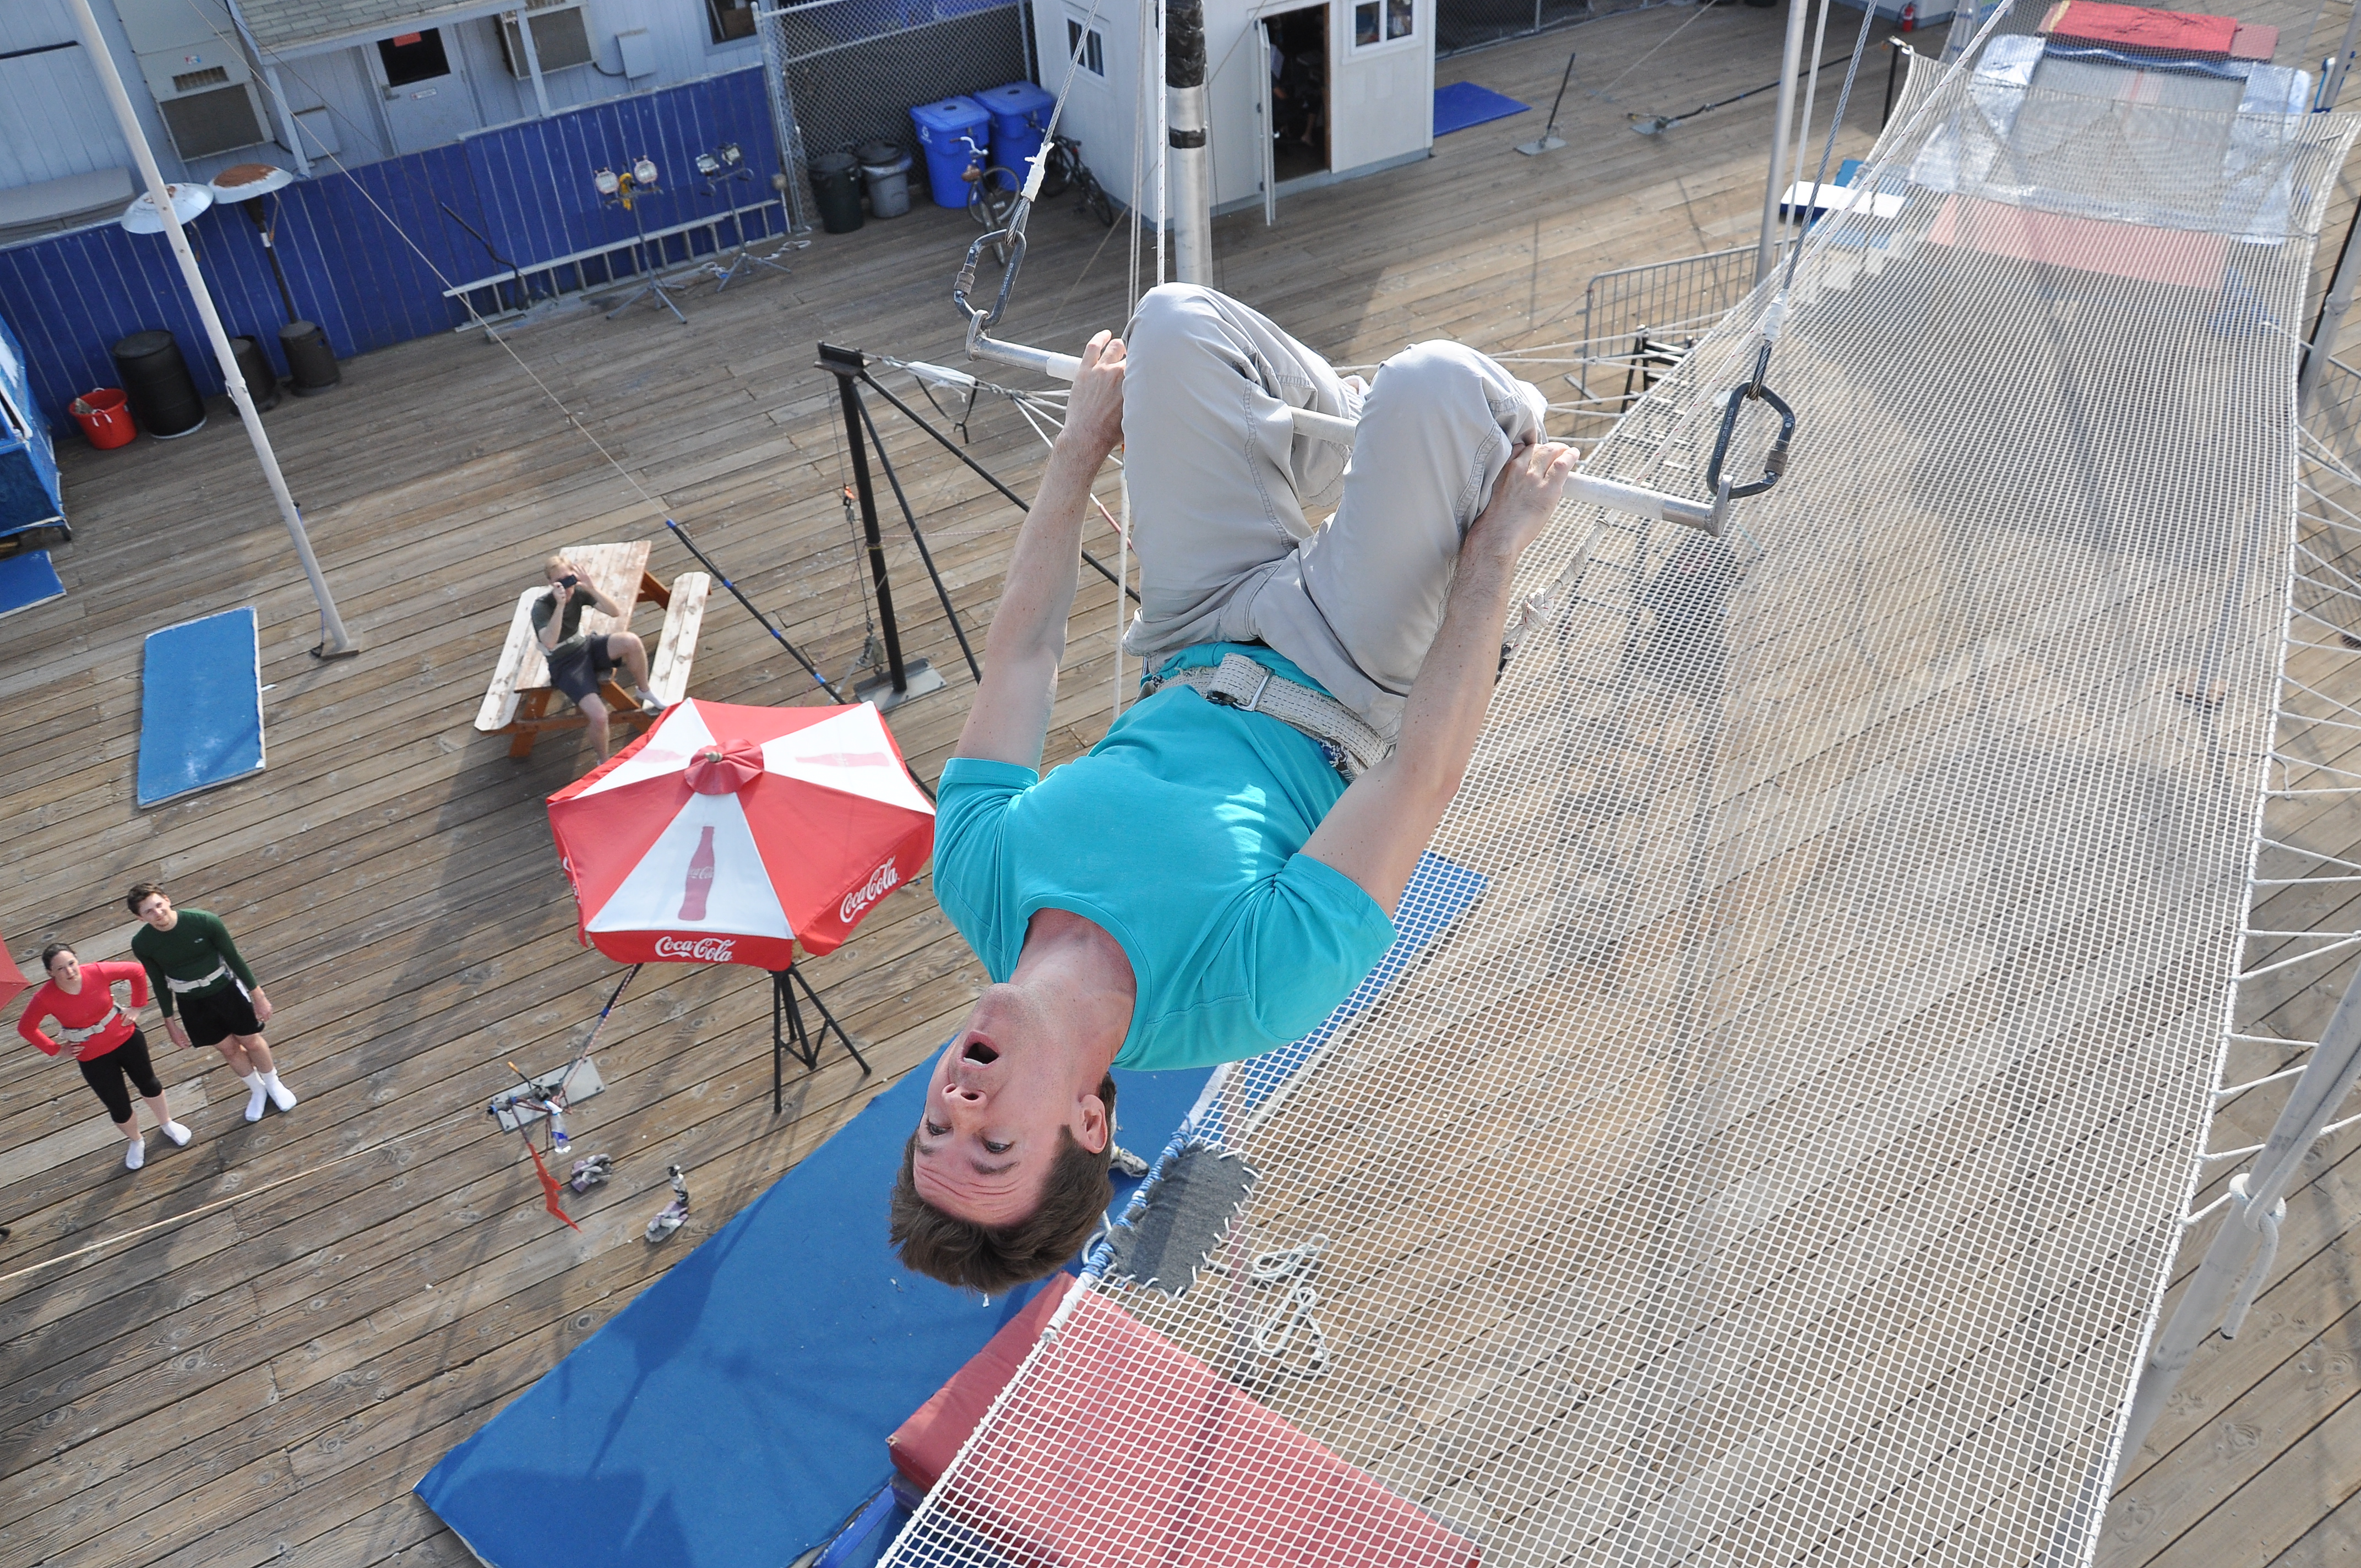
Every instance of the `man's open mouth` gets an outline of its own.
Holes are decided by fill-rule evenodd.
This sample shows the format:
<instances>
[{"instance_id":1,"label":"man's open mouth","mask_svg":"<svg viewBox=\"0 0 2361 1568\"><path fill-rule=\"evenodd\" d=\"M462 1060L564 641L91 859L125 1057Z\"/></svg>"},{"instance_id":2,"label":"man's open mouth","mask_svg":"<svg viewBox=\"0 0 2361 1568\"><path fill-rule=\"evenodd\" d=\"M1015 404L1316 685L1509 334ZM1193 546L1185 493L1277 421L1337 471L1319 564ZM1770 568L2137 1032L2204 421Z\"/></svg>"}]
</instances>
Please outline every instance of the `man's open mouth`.
<instances>
[{"instance_id":1,"label":"man's open mouth","mask_svg":"<svg viewBox=\"0 0 2361 1568\"><path fill-rule=\"evenodd\" d=\"M996 1060L998 1054L995 1049L980 1040L971 1039L966 1044L961 1053L963 1060L980 1066L987 1066Z\"/></svg>"}]
</instances>

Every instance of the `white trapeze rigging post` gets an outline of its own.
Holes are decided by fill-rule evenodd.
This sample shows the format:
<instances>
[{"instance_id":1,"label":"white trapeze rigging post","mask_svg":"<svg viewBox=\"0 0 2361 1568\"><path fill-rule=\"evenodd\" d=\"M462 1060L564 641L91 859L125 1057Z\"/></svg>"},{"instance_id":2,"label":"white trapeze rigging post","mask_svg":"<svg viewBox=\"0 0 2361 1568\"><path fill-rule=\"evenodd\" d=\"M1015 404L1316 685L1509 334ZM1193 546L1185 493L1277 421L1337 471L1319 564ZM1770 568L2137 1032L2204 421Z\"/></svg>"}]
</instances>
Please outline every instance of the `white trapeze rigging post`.
<instances>
[{"instance_id":1,"label":"white trapeze rigging post","mask_svg":"<svg viewBox=\"0 0 2361 1568\"><path fill-rule=\"evenodd\" d=\"M146 183L224 378L316 599L323 635L313 653L325 659L355 655L359 648L346 629L310 543L301 514L288 488L170 196L88 0L71 0L83 46Z\"/></svg>"},{"instance_id":2,"label":"white trapeze rigging post","mask_svg":"<svg viewBox=\"0 0 2361 1568\"><path fill-rule=\"evenodd\" d=\"M1168 110L1167 157L1170 181L1170 214L1176 225L1175 274L1178 281L1212 287L1211 191L1203 0L1171 0L1166 10L1165 92Z\"/></svg>"},{"instance_id":3,"label":"white trapeze rigging post","mask_svg":"<svg viewBox=\"0 0 2361 1568\"><path fill-rule=\"evenodd\" d=\"M1809 0L1792 0L1785 35L1769 170L1755 270L1757 282L1768 274L1773 265L1783 173L1785 168L1797 79L1799 74Z\"/></svg>"},{"instance_id":4,"label":"white trapeze rigging post","mask_svg":"<svg viewBox=\"0 0 2361 1568\"><path fill-rule=\"evenodd\" d=\"M2132 1401L2117 1468L2136 1454L2200 1345L2218 1327L2224 1338L2233 1338L2272 1267L2286 1191L2300 1176L2302 1160L2361 1076L2361 971L2356 971L2252 1168L2231 1182L2231 1208L2175 1312L2148 1351Z\"/></svg>"}]
</instances>

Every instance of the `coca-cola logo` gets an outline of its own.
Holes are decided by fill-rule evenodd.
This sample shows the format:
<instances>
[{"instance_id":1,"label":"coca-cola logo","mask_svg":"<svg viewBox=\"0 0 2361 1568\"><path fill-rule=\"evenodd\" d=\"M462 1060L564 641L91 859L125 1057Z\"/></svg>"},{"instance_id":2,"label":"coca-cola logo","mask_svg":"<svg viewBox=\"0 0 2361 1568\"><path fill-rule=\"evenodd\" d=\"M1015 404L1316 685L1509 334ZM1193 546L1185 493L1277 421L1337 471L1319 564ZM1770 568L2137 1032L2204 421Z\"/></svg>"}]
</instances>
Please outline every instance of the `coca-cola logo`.
<instances>
[{"instance_id":1,"label":"coca-cola logo","mask_svg":"<svg viewBox=\"0 0 2361 1568\"><path fill-rule=\"evenodd\" d=\"M893 860L889 859L876 869L862 887L846 895L840 905L840 920L849 927L862 910L898 884L900 879Z\"/></svg>"},{"instance_id":2,"label":"coca-cola logo","mask_svg":"<svg viewBox=\"0 0 2361 1568\"><path fill-rule=\"evenodd\" d=\"M658 938L653 947L656 958L704 962L722 963L731 961L736 938L706 938L691 939L665 936Z\"/></svg>"}]
</instances>

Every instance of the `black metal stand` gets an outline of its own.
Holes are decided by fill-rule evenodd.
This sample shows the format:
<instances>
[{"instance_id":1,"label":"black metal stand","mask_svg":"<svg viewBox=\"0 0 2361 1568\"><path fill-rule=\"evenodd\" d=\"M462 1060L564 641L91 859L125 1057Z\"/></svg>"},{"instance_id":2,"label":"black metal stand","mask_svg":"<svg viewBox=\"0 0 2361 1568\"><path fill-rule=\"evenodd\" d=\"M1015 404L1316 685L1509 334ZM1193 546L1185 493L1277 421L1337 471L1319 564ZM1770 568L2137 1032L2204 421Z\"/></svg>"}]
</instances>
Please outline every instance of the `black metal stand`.
<instances>
[{"instance_id":1,"label":"black metal stand","mask_svg":"<svg viewBox=\"0 0 2361 1568\"><path fill-rule=\"evenodd\" d=\"M865 413L857 387L865 368L865 356L859 352L823 344L819 345L819 366L838 378L855 489L887 663L886 675L855 685L855 699L873 701L882 712L944 687L944 678L924 658L905 661L895 618L863 430Z\"/></svg>"},{"instance_id":2,"label":"black metal stand","mask_svg":"<svg viewBox=\"0 0 2361 1568\"><path fill-rule=\"evenodd\" d=\"M816 1070L828 1033L832 1030L866 1077L873 1070L810 984L790 963L786 969L773 972L774 984L773 1015L774 1115L783 1112L784 1058L791 1050L808 1070ZM796 992L797 986L820 1014L821 1023L815 1027L807 1027Z\"/></svg>"}]
</instances>

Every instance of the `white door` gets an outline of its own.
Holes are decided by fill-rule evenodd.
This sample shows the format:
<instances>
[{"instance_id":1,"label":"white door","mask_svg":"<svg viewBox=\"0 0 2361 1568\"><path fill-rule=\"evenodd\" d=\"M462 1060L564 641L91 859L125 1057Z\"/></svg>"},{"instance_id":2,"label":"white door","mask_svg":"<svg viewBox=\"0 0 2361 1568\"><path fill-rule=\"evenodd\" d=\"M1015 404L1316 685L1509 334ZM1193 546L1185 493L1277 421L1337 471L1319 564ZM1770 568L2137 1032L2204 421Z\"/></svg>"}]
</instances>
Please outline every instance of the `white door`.
<instances>
[{"instance_id":1,"label":"white door","mask_svg":"<svg viewBox=\"0 0 2361 1568\"><path fill-rule=\"evenodd\" d=\"M407 153L445 145L478 127L480 121L464 70L458 39L449 27L402 33L362 47L370 69L383 93L387 121L397 152Z\"/></svg>"},{"instance_id":2,"label":"white door","mask_svg":"<svg viewBox=\"0 0 2361 1568\"><path fill-rule=\"evenodd\" d=\"M1254 24L1255 40L1258 47L1257 124L1258 148L1257 175L1262 194L1267 227L1275 225L1276 208L1275 138L1276 135L1272 90L1275 73L1271 63L1275 55L1275 43L1268 22L1258 17Z\"/></svg>"}]
</instances>

